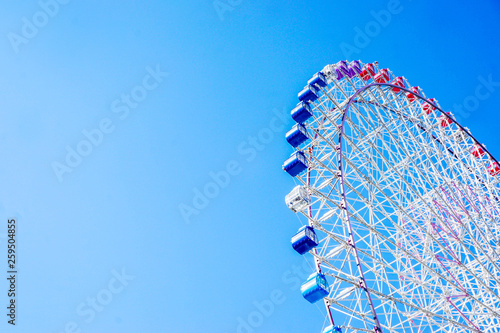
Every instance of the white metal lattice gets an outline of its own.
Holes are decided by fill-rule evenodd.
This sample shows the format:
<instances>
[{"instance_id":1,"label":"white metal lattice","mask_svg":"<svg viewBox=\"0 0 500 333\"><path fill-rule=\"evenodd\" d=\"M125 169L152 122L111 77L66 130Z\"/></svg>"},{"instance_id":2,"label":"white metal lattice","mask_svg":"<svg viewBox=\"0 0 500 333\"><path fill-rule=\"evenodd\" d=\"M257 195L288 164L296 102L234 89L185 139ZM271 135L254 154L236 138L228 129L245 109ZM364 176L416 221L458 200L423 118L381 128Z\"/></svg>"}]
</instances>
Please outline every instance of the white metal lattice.
<instances>
[{"instance_id":1,"label":"white metal lattice","mask_svg":"<svg viewBox=\"0 0 500 333\"><path fill-rule=\"evenodd\" d=\"M311 202L307 209L297 213L306 217L319 236L319 245L312 254L330 283L330 294L324 299L335 321L336 313L344 313L348 319L344 322L334 321L345 332L373 332L376 326L385 332L500 332L500 202L499 178L491 168L497 162L472 136L453 119L453 115L444 113L436 102L432 103L423 95L410 94L412 86L403 78L405 88L398 89L391 81L396 78L389 69L389 82L381 83L362 79L358 71L339 79L336 69L348 64L327 65L322 71L328 82L327 87L319 87L318 99L311 102L313 116L305 125L312 139L297 149L305 152L310 167L296 179L309 190Z\"/></svg>"}]
</instances>

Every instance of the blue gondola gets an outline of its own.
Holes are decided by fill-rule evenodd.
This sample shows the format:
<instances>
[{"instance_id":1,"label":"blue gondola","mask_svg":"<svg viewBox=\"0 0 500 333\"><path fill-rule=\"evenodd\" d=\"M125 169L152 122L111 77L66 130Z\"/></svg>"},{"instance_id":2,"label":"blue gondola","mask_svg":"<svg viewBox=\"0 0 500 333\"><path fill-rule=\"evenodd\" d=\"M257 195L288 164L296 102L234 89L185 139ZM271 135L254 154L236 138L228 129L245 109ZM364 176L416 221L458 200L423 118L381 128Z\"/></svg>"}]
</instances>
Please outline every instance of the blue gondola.
<instances>
[{"instance_id":1,"label":"blue gondola","mask_svg":"<svg viewBox=\"0 0 500 333\"><path fill-rule=\"evenodd\" d=\"M342 331L340 327L331 325L327 327L326 327L323 332L324 333L342 333Z\"/></svg>"},{"instance_id":2,"label":"blue gondola","mask_svg":"<svg viewBox=\"0 0 500 333\"><path fill-rule=\"evenodd\" d=\"M304 298L310 302L310 303L314 303L325 297L329 294L328 290L329 286L324 275L316 272L309 276L308 280L301 286L301 292Z\"/></svg>"},{"instance_id":3,"label":"blue gondola","mask_svg":"<svg viewBox=\"0 0 500 333\"><path fill-rule=\"evenodd\" d=\"M300 101L304 102L308 102L315 101L318 97L318 89L311 85L307 85L303 90L299 92L298 97Z\"/></svg>"},{"instance_id":4,"label":"blue gondola","mask_svg":"<svg viewBox=\"0 0 500 333\"><path fill-rule=\"evenodd\" d=\"M283 166L283 170L290 174L293 178L299 174L305 170L306 170L308 166L308 162L304 154L305 153L299 152L301 151L296 151L284 162Z\"/></svg>"},{"instance_id":5,"label":"blue gondola","mask_svg":"<svg viewBox=\"0 0 500 333\"><path fill-rule=\"evenodd\" d=\"M306 129L303 125L297 123L287 132L285 137L289 144L293 146L294 148L299 146L303 143L309 139L309 137L308 133Z\"/></svg>"},{"instance_id":6,"label":"blue gondola","mask_svg":"<svg viewBox=\"0 0 500 333\"><path fill-rule=\"evenodd\" d=\"M310 250L314 248L318 245L318 241L317 236L313 228L309 226L302 226L298 231L291 239L292 246L298 253L302 255L306 253Z\"/></svg>"},{"instance_id":7,"label":"blue gondola","mask_svg":"<svg viewBox=\"0 0 500 333\"><path fill-rule=\"evenodd\" d=\"M303 123L312 116L312 112L311 108L308 104L304 102L300 102L291 112L291 116L296 122L301 124Z\"/></svg>"},{"instance_id":8,"label":"blue gondola","mask_svg":"<svg viewBox=\"0 0 500 333\"><path fill-rule=\"evenodd\" d=\"M323 87L327 86L327 82L326 78L322 72L318 72L308 81L308 85L317 85Z\"/></svg>"}]
</instances>

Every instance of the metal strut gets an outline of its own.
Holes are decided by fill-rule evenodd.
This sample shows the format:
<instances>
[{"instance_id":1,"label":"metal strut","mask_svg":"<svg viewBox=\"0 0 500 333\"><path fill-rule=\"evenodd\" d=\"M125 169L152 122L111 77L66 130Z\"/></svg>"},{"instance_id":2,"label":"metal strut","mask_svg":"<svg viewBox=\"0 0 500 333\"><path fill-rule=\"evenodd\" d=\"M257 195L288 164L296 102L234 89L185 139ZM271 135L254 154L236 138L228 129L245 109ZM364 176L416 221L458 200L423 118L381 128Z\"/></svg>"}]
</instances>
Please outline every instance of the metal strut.
<instances>
[{"instance_id":1,"label":"metal strut","mask_svg":"<svg viewBox=\"0 0 500 333\"><path fill-rule=\"evenodd\" d=\"M324 298L324 303L330 323L333 327L335 325L331 311L329 301L325 299ZM316 271L317 273L321 273L320 261L317 258L318 253L316 248L314 248L313 251L316 256L315 257L315 263ZM309 226L313 227L311 206L309 206L308 208L309 218L310 216L309 222ZM308 170L307 185L310 186L310 170ZM312 156L313 147L309 147L309 152ZM316 132L315 139L317 135L317 133Z\"/></svg>"}]
</instances>

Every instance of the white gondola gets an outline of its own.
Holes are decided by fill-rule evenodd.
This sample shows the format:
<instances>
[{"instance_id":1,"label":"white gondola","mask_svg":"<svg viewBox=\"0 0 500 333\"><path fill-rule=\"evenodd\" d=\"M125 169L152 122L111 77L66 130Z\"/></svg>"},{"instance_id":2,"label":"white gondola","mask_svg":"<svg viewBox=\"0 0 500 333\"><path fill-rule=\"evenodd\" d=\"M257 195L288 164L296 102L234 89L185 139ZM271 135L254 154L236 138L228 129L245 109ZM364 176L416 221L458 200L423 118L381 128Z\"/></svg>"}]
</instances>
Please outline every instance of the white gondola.
<instances>
[{"instance_id":1,"label":"white gondola","mask_svg":"<svg viewBox=\"0 0 500 333\"><path fill-rule=\"evenodd\" d=\"M302 211L311 204L311 198L306 187L304 186L298 185L288 194L286 195L285 200L287 207L296 213Z\"/></svg>"}]
</instances>

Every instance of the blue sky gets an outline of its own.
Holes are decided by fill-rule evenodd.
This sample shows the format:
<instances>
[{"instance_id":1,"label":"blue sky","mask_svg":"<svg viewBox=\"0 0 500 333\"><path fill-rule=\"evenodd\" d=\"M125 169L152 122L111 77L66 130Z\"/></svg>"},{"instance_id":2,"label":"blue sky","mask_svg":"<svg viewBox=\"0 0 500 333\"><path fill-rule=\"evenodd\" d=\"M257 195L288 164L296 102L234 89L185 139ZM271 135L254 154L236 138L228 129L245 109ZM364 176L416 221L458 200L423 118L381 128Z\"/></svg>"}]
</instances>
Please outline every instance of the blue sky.
<instances>
[{"instance_id":1,"label":"blue sky","mask_svg":"<svg viewBox=\"0 0 500 333\"><path fill-rule=\"evenodd\" d=\"M50 7L43 1L3 2L0 19L0 147L4 157L0 163L0 217L1 270L6 270L6 220L13 215L18 218L18 315L16 329L2 320L2 330L24 332L246 332L320 332L324 323L323 311L303 300L296 284L309 274L305 260L291 249L289 240L301 224L283 202L295 182L281 170L282 161L293 151L283 137L293 120L282 116L296 104L297 94L311 76L326 65L346 58L376 61L422 88L428 97L435 97L445 110L458 110L456 105L465 105L464 112L456 117L498 158L500 154L499 124L500 82L498 30L500 19L500 4L495 1L458 2L372 1L367 5L350 2L272 1L140 1L112 2L72 0ZM205 191L207 185L211 198L194 203L197 191ZM67 165L68 149L86 154ZM6 281L0 285L2 307L8 303ZM393 13L379 24L380 11L390 9ZM93 133L95 144L90 144L84 133ZM475 97L478 88L483 93L484 99ZM42 6L53 12L43 15Z\"/></svg>"}]
</instances>

